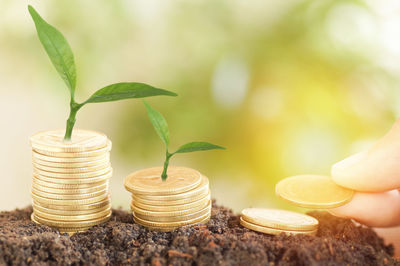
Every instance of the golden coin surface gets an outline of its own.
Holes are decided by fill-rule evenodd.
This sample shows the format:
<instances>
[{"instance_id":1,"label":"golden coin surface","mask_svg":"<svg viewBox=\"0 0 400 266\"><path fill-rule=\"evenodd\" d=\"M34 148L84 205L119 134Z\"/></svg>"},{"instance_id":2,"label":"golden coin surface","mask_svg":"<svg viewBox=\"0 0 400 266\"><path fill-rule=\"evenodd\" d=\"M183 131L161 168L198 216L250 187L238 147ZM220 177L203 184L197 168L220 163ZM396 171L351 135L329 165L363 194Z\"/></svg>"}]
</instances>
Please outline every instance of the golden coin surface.
<instances>
[{"instance_id":1,"label":"golden coin surface","mask_svg":"<svg viewBox=\"0 0 400 266\"><path fill-rule=\"evenodd\" d=\"M204 214L193 219L186 220L186 221L166 222L155 222L142 219L141 219L134 215L134 221L138 223L145 226L158 227L167 227L180 226L197 223L207 218L208 217L210 217L210 213L208 212Z\"/></svg>"},{"instance_id":2,"label":"golden coin surface","mask_svg":"<svg viewBox=\"0 0 400 266\"><path fill-rule=\"evenodd\" d=\"M277 195L286 200L298 206L310 208L333 208L341 206L349 202L353 198L354 191L339 186L333 182L331 178L327 176L311 175L300 175L283 179L275 187Z\"/></svg>"},{"instance_id":3,"label":"golden coin surface","mask_svg":"<svg viewBox=\"0 0 400 266\"><path fill-rule=\"evenodd\" d=\"M59 194L67 195L76 194L85 194L97 192L103 190L108 189L108 182L100 184L101 185L96 185L92 187L76 189L54 188L49 187L40 185L39 183L38 185L34 179L32 183L32 188L33 188L42 192L48 193Z\"/></svg>"},{"instance_id":4,"label":"golden coin surface","mask_svg":"<svg viewBox=\"0 0 400 266\"><path fill-rule=\"evenodd\" d=\"M85 178L65 178L53 177L43 176L39 174L34 174L34 179L35 177L37 181L38 180L45 182L61 184L66 185L73 185L88 184L99 183L99 182L108 180L112 175L112 171L109 172L103 175L93 177Z\"/></svg>"},{"instance_id":5,"label":"golden coin surface","mask_svg":"<svg viewBox=\"0 0 400 266\"><path fill-rule=\"evenodd\" d=\"M103 147L95 150L86 151L78 152L55 152L44 149L40 149L34 148L33 149L34 152L42 155L59 158L65 158L86 157L96 157L108 152L112 149L112 145L111 141L108 140L106 146Z\"/></svg>"},{"instance_id":6,"label":"golden coin surface","mask_svg":"<svg viewBox=\"0 0 400 266\"><path fill-rule=\"evenodd\" d=\"M99 196L104 195L108 192L108 189L105 189L90 193L66 194L59 194L44 192L40 190L38 190L33 187L32 186L31 192L36 195L49 199L60 200L73 200L88 199Z\"/></svg>"},{"instance_id":7,"label":"golden coin surface","mask_svg":"<svg viewBox=\"0 0 400 266\"><path fill-rule=\"evenodd\" d=\"M110 161L110 157L108 152L108 156L102 156L104 157L97 160L90 160L86 162L55 162L42 160L32 156L32 160L34 164L43 166L47 167L58 168L84 168L91 167L99 165L103 165L109 163Z\"/></svg>"},{"instance_id":8,"label":"golden coin surface","mask_svg":"<svg viewBox=\"0 0 400 266\"><path fill-rule=\"evenodd\" d=\"M251 230L267 234L276 235L280 235L278 234L284 233L288 235L295 235L299 234L310 235L314 235L316 234L318 230L301 231L299 230L284 230L267 227L257 225L246 221L241 217L240 220L240 224L245 227Z\"/></svg>"},{"instance_id":9,"label":"golden coin surface","mask_svg":"<svg viewBox=\"0 0 400 266\"><path fill-rule=\"evenodd\" d=\"M104 207L110 205L110 197L105 198L107 199L93 203L88 204L70 205L58 205L50 203L35 201L37 200L33 199L33 205L36 206L40 206L44 208L56 210L67 211L77 211L92 210Z\"/></svg>"},{"instance_id":10,"label":"golden coin surface","mask_svg":"<svg viewBox=\"0 0 400 266\"><path fill-rule=\"evenodd\" d=\"M38 186L49 188L72 190L77 189L85 189L106 184L108 184L110 175L102 180L101 180L97 182L87 183L75 183L70 184L60 183L53 183L54 179L49 179L52 181L44 181L40 179L41 178L33 174L32 183L39 185ZM54 180L58 182L58 179Z\"/></svg>"},{"instance_id":11,"label":"golden coin surface","mask_svg":"<svg viewBox=\"0 0 400 266\"><path fill-rule=\"evenodd\" d=\"M180 216L194 213L201 210L210 205L211 205L211 201L207 201L209 202L204 202L204 204L199 205L193 208L183 209L185 210L169 211L154 211L142 209L138 207L133 204L131 204L131 210L137 214L140 214L144 216L161 216L165 217L174 216Z\"/></svg>"},{"instance_id":12,"label":"golden coin surface","mask_svg":"<svg viewBox=\"0 0 400 266\"><path fill-rule=\"evenodd\" d=\"M33 150L32 154L33 160L38 159L42 161L58 163L65 164L76 163L80 163L91 162L101 160L109 160L110 156L110 152L106 152L102 154L97 156L83 157L77 157L79 156L69 158L65 158L50 156L45 155L38 153Z\"/></svg>"},{"instance_id":13,"label":"golden coin surface","mask_svg":"<svg viewBox=\"0 0 400 266\"><path fill-rule=\"evenodd\" d=\"M175 205L152 205L144 204L138 201L132 201L132 205L133 205L142 209L152 211L166 211L164 212L171 211L175 211L186 210L191 208L195 208L199 206L203 206L208 203L211 199L211 197L209 193L208 195L201 199L193 202L183 204Z\"/></svg>"},{"instance_id":14,"label":"golden coin surface","mask_svg":"<svg viewBox=\"0 0 400 266\"><path fill-rule=\"evenodd\" d=\"M143 195L132 194L131 196L133 201L142 203L142 204L158 206L164 206L179 205L194 202L204 198L205 197L210 193L209 189L200 194L190 197L183 198L175 200L153 200L143 199L141 196Z\"/></svg>"},{"instance_id":15,"label":"golden coin surface","mask_svg":"<svg viewBox=\"0 0 400 266\"><path fill-rule=\"evenodd\" d=\"M44 131L34 134L31 138L31 144L32 148L42 150L46 150L54 152L78 152L96 150L105 146L106 146L108 138L105 134L93 131L87 130L78 129L74 129L70 140L64 142L64 138L65 130L60 128L59 130Z\"/></svg>"},{"instance_id":16,"label":"golden coin surface","mask_svg":"<svg viewBox=\"0 0 400 266\"><path fill-rule=\"evenodd\" d=\"M186 224L177 226L151 226L144 224L142 224L137 218L135 221L136 223L145 227L151 230L159 231L164 232L168 232L176 229L180 227L185 227L195 225L204 224L208 223L211 217L210 216L206 216L205 218L196 222Z\"/></svg>"},{"instance_id":17,"label":"golden coin surface","mask_svg":"<svg viewBox=\"0 0 400 266\"><path fill-rule=\"evenodd\" d=\"M195 219L202 216L206 214L211 214L211 204L209 204L209 205L202 209L188 214L172 216L165 216L159 215L153 216L145 215L135 212L134 211L134 216L135 216L140 219L148 221L157 222L162 222L166 223L186 221L190 220Z\"/></svg>"},{"instance_id":18,"label":"golden coin surface","mask_svg":"<svg viewBox=\"0 0 400 266\"><path fill-rule=\"evenodd\" d=\"M111 213L103 217L86 221L73 221L69 222L63 221L55 221L47 219L37 216L33 213L32 214L32 220L33 220L41 224L44 224L50 226L68 228L72 228L70 229L77 228L82 228L96 225L101 224L106 222L110 219L111 215Z\"/></svg>"},{"instance_id":19,"label":"golden coin surface","mask_svg":"<svg viewBox=\"0 0 400 266\"><path fill-rule=\"evenodd\" d=\"M34 167L33 170L34 174L41 175L39 176L44 176L54 178L62 178L67 179L65 178L72 179L88 178L100 176L108 173L112 171L112 170L111 166L107 166L109 167L103 169L91 172L85 173L57 173L45 171L38 169Z\"/></svg>"},{"instance_id":20,"label":"golden coin surface","mask_svg":"<svg viewBox=\"0 0 400 266\"><path fill-rule=\"evenodd\" d=\"M53 205L66 206L70 206L85 205L94 203L102 201L109 197L109 192L107 191L101 195L86 199L67 200L59 199L51 199L40 196L33 193L31 193L33 200L40 203Z\"/></svg>"},{"instance_id":21,"label":"golden coin surface","mask_svg":"<svg viewBox=\"0 0 400 266\"><path fill-rule=\"evenodd\" d=\"M127 190L135 194L156 195L168 195L181 193L192 189L199 185L201 181L201 175L198 171L184 167L170 166L167 173L168 177L166 181L162 181L161 176L163 169L162 167L157 167L145 169L135 172L124 179L124 185Z\"/></svg>"},{"instance_id":22,"label":"golden coin surface","mask_svg":"<svg viewBox=\"0 0 400 266\"><path fill-rule=\"evenodd\" d=\"M99 171L105 169L110 168L111 166L110 162L106 162L106 163L93 166L85 167L66 168L52 167L45 166L40 164L35 164L37 163L33 162L33 165L35 169L52 173L63 173L67 174L82 173L87 173Z\"/></svg>"},{"instance_id":23,"label":"golden coin surface","mask_svg":"<svg viewBox=\"0 0 400 266\"><path fill-rule=\"evenodd\" d=\"M261 226L275 228L273 229L292 230L316 230L318 227L318 220L313 217L303 214L290 211L275 209L249 208L242 210L241 216L245 221Z\"/></svg>"},{"instance_id":24,"label":"golden coin surface","mask_svg":"<svg viewBox=\"0 0 400 266\"><path fill-rule=\"evenodd\" d=\"M186 192L181 193L177 194L167 195L144 195L140 194L136 196L137 195L133 195L133 196L141 199L143 203L147 203L144 201L148 201L147 204L153 204L150 202L159 201L157 202L172 201L178 201L174 204L180 204L186 202L188 202L188 200L185 201L184 199L191 199L199 196L208 194L209 188L209 182L208 178L202 175L200 184L196 187Z\"/></svg>"},{"instance_id":25,"label":"golden coin surface","mask_svg":"<svg viewBox=\"0 0 400 266\"><path fill-rule=\"evenodd\" d=\"M100 212L90 214L78 215L55 215L40 211L38 209L34 209L34 215L41 218L56 221L64 221L68 222L73 221L84 221L97 219L108 215L111 213L111 208L106 209Z\"/></svg>"},{"instance_id":26,"label":"golden coin surface","mask_svg":"<svg viewBox=\"0 0 400 266\"><path fill-rule=\"evenodd\" d=\"M34 211L36 211L37 210L48 214L64 216L81 215L87 215L104 211L108 209L111 209L111 205L110 203L98 208L86 210L59 210L50 208L42 207L42 206L35 203L32 204Z\"/></svg>"}]
</instances>

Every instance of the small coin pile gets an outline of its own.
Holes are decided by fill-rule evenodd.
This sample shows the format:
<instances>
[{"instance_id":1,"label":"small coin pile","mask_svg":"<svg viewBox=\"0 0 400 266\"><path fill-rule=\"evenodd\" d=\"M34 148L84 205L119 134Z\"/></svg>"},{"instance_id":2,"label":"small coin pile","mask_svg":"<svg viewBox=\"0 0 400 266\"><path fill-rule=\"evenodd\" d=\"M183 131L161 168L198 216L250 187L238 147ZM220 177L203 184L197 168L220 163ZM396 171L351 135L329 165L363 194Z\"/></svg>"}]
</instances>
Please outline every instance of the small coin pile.
<instances>
[{"instance_id":1,"label":"small coin pile","mask_svg":"<svg viewBox=\"0 0 400 266\"><path fill-rule=\"evenodd\" d=\"M93 226L106 222L111 217L111 207L108 183L112 173L110 158L111 143L104 134L91 131L74 129L71 141L63 141L64 131L60 130L40 132L31 137L33 168L32 192L33 210L31 218L34 222L56 228L61 232L73 233L86 230Z\"/></svg>"},{"instance_id":2,"label":"small coin pile","mask_svg":"<svg viewBox=\"0 0 400 266\"><path fill-rule=\"evenodd\" d=\"M166 181L161 180L162 167L156 167L142 170L135 172L127 177L124 182L125 187L132 195L131 209L133 213L135 222L152 230L166 232L171 231L181 226L197 224L204 224L209 221L211 214L211 202L209 184L208 178L204 176L197 171L189 168L169 166L167 173L168 177Z\"/></svg>"},{"instance_id":3,"label":"small coin pile","mask_svg":"<svg viewBox=\"0 0 400 266\"><path fill-rule=\"evenodd\" d=\"M252 230L268 234L277 235L284 233L290 235L300 234L311 235L315 235L318 229L318 220L310 216L303 214L290 211L275 209L247 208L242 211L240 219L240 224L245 227Z\"/></svg>"},{"instance_id":4,"label":"small coin pile","mask_svg":"<svg viewBox=\"0 0 400 266\"><path fill-rule=\"evenodd\" d=\"M317 209L327 209L341 206L347 203L353 198L354 191L348 189L335 184L329 176L311 175L299 175L286 178L280 181L275 188L277 195L295 205L302 207Z\"/></svg>"}]
</instances>

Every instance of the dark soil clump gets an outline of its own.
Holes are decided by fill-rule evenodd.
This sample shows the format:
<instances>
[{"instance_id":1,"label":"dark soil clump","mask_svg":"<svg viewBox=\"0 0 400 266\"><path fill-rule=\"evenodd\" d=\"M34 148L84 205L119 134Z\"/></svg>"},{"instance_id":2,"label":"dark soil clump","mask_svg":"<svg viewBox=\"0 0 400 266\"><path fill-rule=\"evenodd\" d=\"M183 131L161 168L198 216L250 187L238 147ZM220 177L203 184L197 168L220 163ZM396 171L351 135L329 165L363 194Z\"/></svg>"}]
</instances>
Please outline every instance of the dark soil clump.
<instances>
[{"instance_id":1,"label":"dark soil clump","mask_svg":"<svg viewBox=\"0 0 400 266\"><path fill-rule=\"evenodd\" d=\"M31 208L0 213L0 265L169 265L331 265L400 265L400 262L393 258L393 247L385 245L372 229L354 225L350 220L337 218L323 212L315 212L309 213L321 222L317 236L272 236L254 232L240 226L238 217L228 209L214 204L211 221L205 226L197 226L178 229L170 233L162 233L150 231L134 223L131 213L119 210L114 210L112 218L108 223L70 237L66 234L60 234L55 230L46 226L39 226L30 221Z\"/></svg>"}]
</instances>

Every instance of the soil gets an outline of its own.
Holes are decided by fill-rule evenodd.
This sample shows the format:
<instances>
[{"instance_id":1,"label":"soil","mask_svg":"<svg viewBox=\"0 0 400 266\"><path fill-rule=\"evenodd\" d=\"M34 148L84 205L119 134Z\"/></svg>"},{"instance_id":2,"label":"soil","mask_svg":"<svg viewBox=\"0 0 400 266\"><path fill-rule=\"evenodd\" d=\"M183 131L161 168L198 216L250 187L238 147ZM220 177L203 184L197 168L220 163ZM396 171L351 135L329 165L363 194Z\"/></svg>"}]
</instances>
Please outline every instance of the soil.
<instances>
[{"instance_id":1,"label":"soil","mask_svg":"<svg viewBox=\"0 0 400 266\"><path fill-rule=\"evenodd\" d=\"M104 225L97 226L84 233L78 233L71 237L66 234L60 234L50 227L37 225L30 221L31 207L13 211L0 213L0 265L173 265L322 265L400 265L400 261L393 258L393 247L385 244L370 228L357 226L350 220L334 217L324 212L314 212L308 213L321 221L317 236L287 236L283 235L273 236L259 233L243 228L239 223L239 217L226 208L218 206L214 202L211 221L205 226L197 226L181 228L169 233L163 233L150 231L134 223L131 213L114 209L112 219Z\"/></svg>"}]
</instances>

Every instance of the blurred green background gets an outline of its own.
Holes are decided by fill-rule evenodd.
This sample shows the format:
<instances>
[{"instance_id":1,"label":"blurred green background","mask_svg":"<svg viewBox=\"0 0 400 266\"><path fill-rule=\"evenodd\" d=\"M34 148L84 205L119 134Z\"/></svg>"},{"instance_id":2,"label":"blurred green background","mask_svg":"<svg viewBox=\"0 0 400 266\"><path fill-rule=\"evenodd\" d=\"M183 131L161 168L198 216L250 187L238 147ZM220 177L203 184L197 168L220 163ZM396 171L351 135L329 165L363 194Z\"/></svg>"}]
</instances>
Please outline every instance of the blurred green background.
<instances>
[{"instance_id":1,"label":"blurred green background","mask_svg":"<svg viewBox=\"0 0 400 266\"><path fill-rule=\"evenodd\" d=\"M0 209L23 207L30 203L31 167L30 135L38 131L64 127L68 112L68 92L40 44L26 7L30 3L51 24L56 26L67 38L74 52L78 71L77 99L83 100L100 87L120 81L139 81L177 92L178 98L161 97L149 99L149 103L163 113L170 124L172 150L187 141L204 140L227 147L227 151L215 151L176 156L171 163L195 168L210 178L213 198L237 211L248 206L293 208L275 197L274 184L284 177L304 173L329 174L331 165L349 155L366 147L387 131L400 112L400 5L398 1L280 0L216 0L188 1L88 0L28 1L0 0L0 148L1 185L0 190ZM113 204L128 209L130 196L122 186L123 179L134 170L163 164L164 148L148 121L141 101L129 100L123 102L88 105L78 113L77 127L102 131L113 141L112 160L114 172L111 183Z\"/></svg>"}]
</instances>

